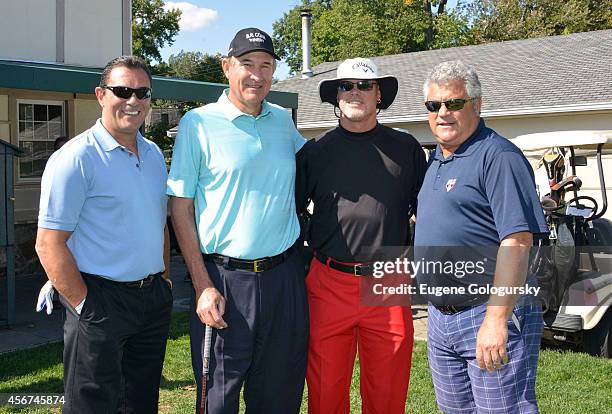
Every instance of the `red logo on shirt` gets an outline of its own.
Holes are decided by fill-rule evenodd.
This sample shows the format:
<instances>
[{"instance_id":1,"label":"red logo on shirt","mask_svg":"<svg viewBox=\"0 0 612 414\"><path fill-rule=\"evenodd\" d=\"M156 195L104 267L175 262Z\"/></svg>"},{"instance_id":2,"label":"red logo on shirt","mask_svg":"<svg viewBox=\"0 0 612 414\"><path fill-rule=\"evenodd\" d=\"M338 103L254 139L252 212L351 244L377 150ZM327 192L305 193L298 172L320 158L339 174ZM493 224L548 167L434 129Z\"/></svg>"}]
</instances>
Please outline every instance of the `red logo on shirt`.
<instances>
[{"instance_id":1,"label":"red logo on shirt","mask_svg":"<svg viewBox=\"0 0 612 414\"><path fill-rule=\"evenodd\" d=\"M455 178L451 179L449 179L446 184L446 190L447 192L451 191L454 187L456 183L457 179Z\"/></svg>"}]
</instances>

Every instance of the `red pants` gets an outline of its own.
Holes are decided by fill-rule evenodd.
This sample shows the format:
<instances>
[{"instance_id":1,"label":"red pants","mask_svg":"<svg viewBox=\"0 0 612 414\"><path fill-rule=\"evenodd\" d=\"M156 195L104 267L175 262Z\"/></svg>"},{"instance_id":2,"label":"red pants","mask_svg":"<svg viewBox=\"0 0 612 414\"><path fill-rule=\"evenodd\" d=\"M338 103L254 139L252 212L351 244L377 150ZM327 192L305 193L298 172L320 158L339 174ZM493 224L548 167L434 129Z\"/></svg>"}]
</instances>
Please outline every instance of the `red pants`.
<instances>
[{"instance_id":1,"label":"red pants","mask_svg":"<svg viewBox=\"0 0 612 414\"><path fill-rule=\"evenodd\" d=\"M361 278L329 268L314 258L306 281L310 312L310 336L307 374L308 394L308 413L313 414L323 414L350 413L349 391L356 352L359 348L360 374L360 388L362 400L362 412L369 414L377 413L386 414L404 413L408 390L414 331L410 306L380 306L366 307L361 305Z\"/></svg>"}]
</instances>

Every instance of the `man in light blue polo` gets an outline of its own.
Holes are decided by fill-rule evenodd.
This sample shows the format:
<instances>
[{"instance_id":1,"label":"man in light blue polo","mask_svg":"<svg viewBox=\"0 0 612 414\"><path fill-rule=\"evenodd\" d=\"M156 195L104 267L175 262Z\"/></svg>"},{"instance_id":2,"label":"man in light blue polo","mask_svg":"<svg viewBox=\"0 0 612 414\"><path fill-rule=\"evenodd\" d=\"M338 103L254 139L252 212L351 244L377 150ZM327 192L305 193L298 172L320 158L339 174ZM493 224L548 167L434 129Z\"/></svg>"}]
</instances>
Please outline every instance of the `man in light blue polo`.
<instances>
[{"instance_id":1,"label":"man in light blue polo","mask_svg":"<svg viewBox=\"0 0 612 414\"><path fill-rule=\"evenodd\" d=\"M171 284L168 278L168 240L165 231L167 197L165 193L167 174L163 155L157 146L138 132L150 107L151 75L143 61L133 56L123 56L110 61L102 73L100 85L95 91L103 115L93 127L68 142L49 159L42 178L40 206L36 247L42 265L66 308L64 331L64 413L101 413L118 412L157 413L159 387L172 306Z\"/></svg>"},{"instance_id":2,"label":"man in light blue polo","mask_svg":"<svg viewBox=\"0 0 612 414\"><path fill-rule=\"evenodd\" d=\"M222 63L229 85L217 102L189 111L180 122L168 182L172 219L179 244L193 281L194 290L190 328L192 363L198 386L197 408L200 408L202 367L201 347L204 324L214 327L206 413L238 413L240 391L243 385L247 412L273 414L299 413L306 369L308 334L308 310L304 279L304 268L296 244L299 234L299 225L294 200L295 154L304 143L286 110L264 100L270 89L277 58L270 37L258 28L246 28L236 34Z\"/></svg>"}]
</instances>

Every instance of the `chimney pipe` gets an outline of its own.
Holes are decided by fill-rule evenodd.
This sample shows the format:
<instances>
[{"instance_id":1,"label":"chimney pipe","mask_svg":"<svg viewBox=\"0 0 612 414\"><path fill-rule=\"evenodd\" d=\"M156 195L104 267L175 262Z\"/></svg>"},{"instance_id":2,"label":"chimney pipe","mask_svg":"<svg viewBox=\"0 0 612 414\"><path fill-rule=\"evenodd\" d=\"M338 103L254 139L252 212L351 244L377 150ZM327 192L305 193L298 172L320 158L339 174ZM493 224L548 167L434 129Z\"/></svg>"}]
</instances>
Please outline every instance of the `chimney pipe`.
<instances>
[{"instance_id":1,"label":"chimney pipe","mask_svg":"<svg viewBox=\"0 0 612 414\"><path fill-rule=\"evenodd\" d=\"M313 72L311 66L311 21L312 15L310 9L301 9L302 29L302 61L303 66L302 73L302 79L307 79L313 77Z\"/></svg>"}]
</instances>

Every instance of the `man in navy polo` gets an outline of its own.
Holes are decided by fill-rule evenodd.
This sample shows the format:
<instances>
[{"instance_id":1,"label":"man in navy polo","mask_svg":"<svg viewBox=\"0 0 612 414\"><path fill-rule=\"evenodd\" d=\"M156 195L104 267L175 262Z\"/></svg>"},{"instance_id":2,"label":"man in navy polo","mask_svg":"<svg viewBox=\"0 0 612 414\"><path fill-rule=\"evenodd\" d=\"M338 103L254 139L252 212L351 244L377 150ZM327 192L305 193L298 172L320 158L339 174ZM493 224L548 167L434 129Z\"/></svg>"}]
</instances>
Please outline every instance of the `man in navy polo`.
<instances>
[{"instance_id":1,"label":"man in navy polo","mask_svg":"<svg viewBox=\"0 0 612 414\"><path fill-rule=\"evenodd\" d=\"M64 331L64 413L101 413L118 412L157 413L159 387L172 306L171 283L168 278L168 239L165 233L167 198L164 191L167 174L163 155L158 147L138 132L150 108L151 76L146 64L136 56L122 56L107 63L95 92L103 114L93 127L72 139L52 155L47 164L42 178L36 249L42 265L66 308Z\"/></svg>"},{"instance_id":2,"label":"man in navy polo","mask_svg":"<svg viewBox=\"0 0 612 414\"><path fill-rule=\"evenodd\" d=\"M201 346L204 324L214 327L206 413L237 413L242 385L247 412L273 414L299 413L306 371L308 336L308 309L304 278L304 267L296 245L299 234L294 195L295 175L295 154L306 142L296 130L288 111L265 100L271 86L277 58L269 35L257 28L246 28L236 34L222 63L229 85L216 102L190 111L180 121L169 177L167 194L171 195L171 212L176 235L193 281L192 311L190 327L192 363L198 386L197 408L200 406L202 366Z\"/></svg>"},{"instance_id":3,"label":"man in navy polo","mask_svg":"<svg viewBox=\"0 0 612 414\"><path fill-rule=\"evenodd\" d=\"M495 247L496 253L479 278L460 277L457 273L446 278L437 274L436 282L451 287L466 287L470 283L479 287L520 287L525 285L528 255L534 236L548 231L535 189L532 169L519 149L485 125L480 117L481 101L481 87L475 70L459 61L442 62L432 70L424 84L425 105L429 113L429 125L439 144L431 159L418 199L415 251L454 246L457 253L459 246L469 246L471 253ZM445 413L475 412L538 413L535 391L536 368L543 325L541 305L532 297L516 295L490 296L466 295L459 302L450 297L429 296L428 321L428 353L438 406ZM417 276L419 284L432 283L433 278Z\"/></svg>"}]
</instances>

